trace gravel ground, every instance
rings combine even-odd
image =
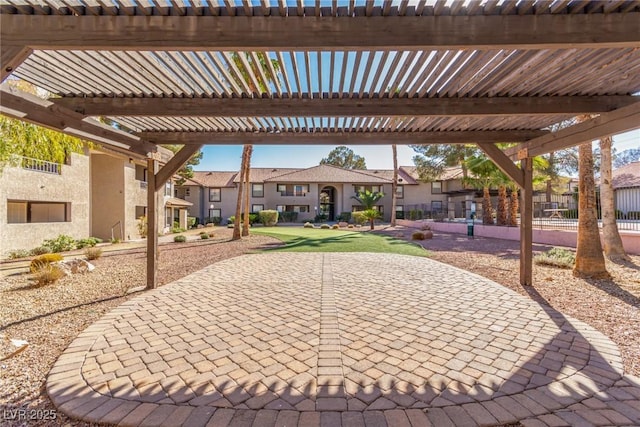
[[[91,273],[65,278],[54,285],[40,288],[31,288],[25,275],[0,280],[0,299],[3,305],[0,314],[0,358],[9,351],[5,341],[10,338],[22,339],[29,342],[29,347],[19,355],[0,362],[0,410],[9,409],[54,410],[44,388],[46,375],[58,356],[79,333],[107,312],[133,296],[125,294],[128,289],[144,285],[145,252],[139,250],[126,253],[111,254],[93,262],[97,269]],[[479,274],[592,325],[607,335],[621,347],[626,372],[640,376],[640,266],[640,257],[634,256],[628,266],[608,264],[613,280],[588,281],[574,278],[571,271],[539,266],[534,267],[534,286],[524,289],[518,282],[518,243],[504,240],[476,238],[468,239],[462,236],[436,233],[433,239],[421,243],[431,252],[432,258]],[[232,230],[216,228],[216,238],[207,241],[161,246],[158,276],[160,284],[168,283],[217,261],[250,252],[258,248],[277,244],[277,240],[264,236],[255,236],[235,242],[227,242]],[[0,424],[10,426],[26,425],[53,426],[86,426],[91,424],[73,421],[58,412],[56,421],[25,422],[19,423],[3,420]],[[385,227],[375,231],[410,240],[411,229]],[[549,248],[537,245],[534,250],[541,251]]]

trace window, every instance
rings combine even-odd
[[[279,212],[287,212],[308,213],[310,210],[309,205],[277,205],[275,209]]]
[[[252,205],[252,210],[250,210],[254,213],[260,212],[260,211],[264,210],[264,205],[262,204],[256,204]]]
[[[404,206],[402,205],[396,205],[396,219],[404,219]]]
[[[144,167],[140,165],[135,165],[135,179],[139,181],[147,182],[147,168]]]
[[[172,213],[172,209],[170,208],[165,208],[165,226],[167,227],[171,227],[173,226]]]
[[[307,205],[294,205],[293,208],[293,212],[304,213],[309,212],[309,206]]]
[[[396,198],[399,199],[403,198],[404,196],[404,186],[402,185],[397,185],[396,192]]]
[[[7,206],[7,223],[35,223],[58,222],[70,222],[70,203],[60,202],[41,202],[19,201],[8,201]]]
[[[221,201],[221,189],[219,188],[210,188],[209,191],[209,201],[212,202],[217,202]]]
[[[362,185],[354,185],[354,194],[357,194],[361,192],[368,191],[373,193],[380,192],[384,189],[381,186],[377,185],[372,185],[368,186]]]
[[[431,203],[431,207],[433,212],[442,212],[443,210],[443,205],[442,201],[432,201]]]
[[[221,213],[221,209],[209,209],[208,214],[209,212],[209,218],[220,218],[222,217]]]
[[[136,206],[135,209],[135,218],[138,219],[141,217],[146,216],[147,212],[147,207],[145,206]]]
[[[396,205],[396,212],[404,212],[404,206],[402,205]]]
[[[252,197],[256,197],[256,198],[260,197],[264,197],[264,185],[261,183],[253,183],[252,186]]]
[[[172,185],[170,181],[167,181],[165,185],[165,196],[169,196],[169,198],[172,194],[172,190],[171,192],[172,186]]]
[[[278,184],[277,189],[281,196],[293,196],[304,197],[309,191],[309,184],[298,184],[294,185]]]
[[[190,187],[189,189],[188,187],[184,189],[184,193],[185,197],[190,197]]]
[[[435,181],[433,182],[432,183],[432,188],[431,190],[432,194],[441,194],[442,192],[442,182],[440,181]]]
[[[352,205],[352,212],[358,212],[363,211],[365,210],[363,206],[361,205]],[[384,206],[382,205],[378,205],[371,207],[375,210],[379,211],[380,213],[384,213]]]
[[[286,208],[286,206],[284,205],[277,205],[276,208],[277,211],[280,212],[284,212]]]

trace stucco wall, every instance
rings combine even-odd
[[[71,154],[71,160],[70,165],[62,165],[61,174],[48,174],[5,165],[0,177],[0,251],[4,257],[10,250],[25,249],[31,249],[41,245],[43,240],[54,238],[61,234],[66,234],[78,239],[88,237],[90,233],[90,192],[88,179],[89,171],[89,157],[79,154]],[[7,200],[30,201],[61,202],[70,203],[70,222],[7,224]]]

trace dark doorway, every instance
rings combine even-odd
[[[327,221],[335,221],[335,187],[327,186],[323,187],[320,193],[320,213],[325,216]]]

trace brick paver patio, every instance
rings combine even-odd
[[[60,357],[48,377],[47,390],[57,408],[77,419],[122,425],[167,426],[454,426],[495,425],[520,421],[524,426],[640,425],[640,379],[624,374],[617,346],[590,326],[536,303],[486,279],[428,259],[398,255],[349,253],[317,254],[280,253],[248,255],[220,262],[178,281],[130,300],[85,330]]]

